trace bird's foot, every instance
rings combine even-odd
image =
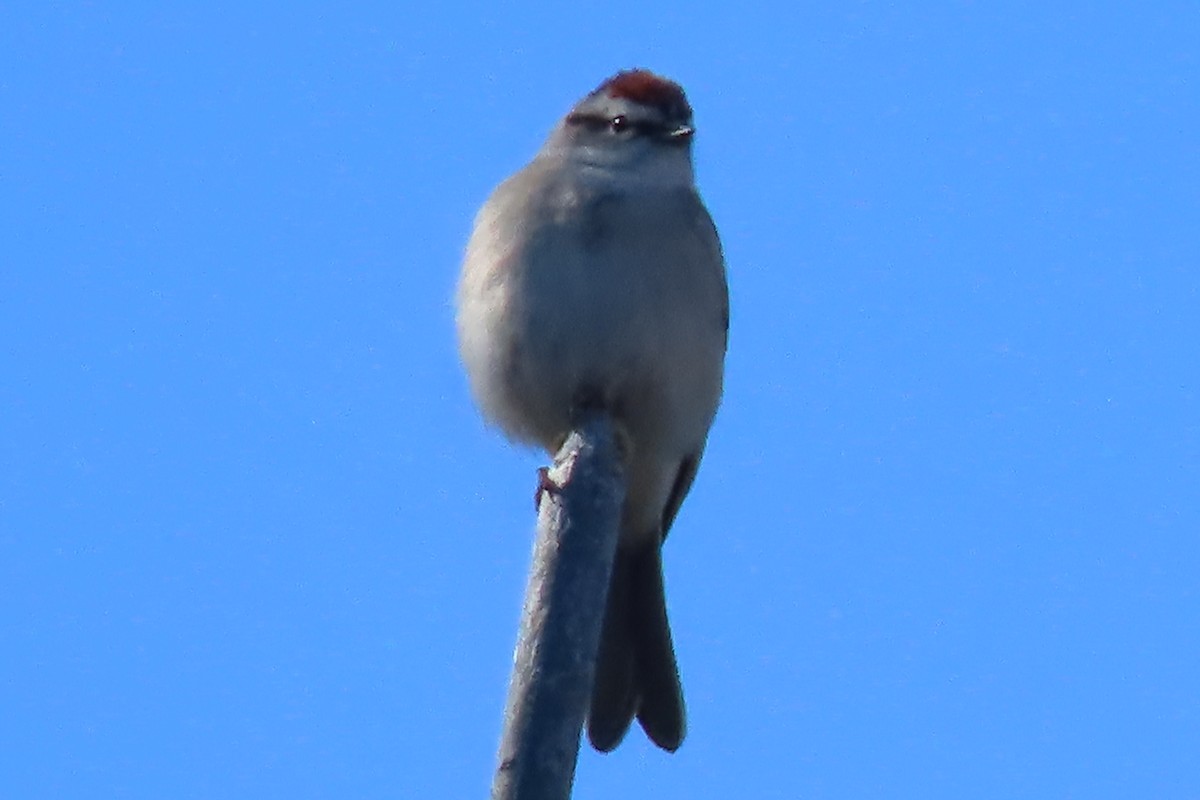
[[[550,476],[548,467],[540,467],[537,471],[538,479],[534,497],[535,505],[535,511],[539,510],[542,498],[544,493],[548,492],[552,494],[556,494],[562,490],[562,487],[556,483]]]

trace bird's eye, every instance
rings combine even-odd
[[[625,130],[629,127],[629,120],[623,115],[619,115],[612,118],[609,123],[611,130],[615,133],[619,133]]]

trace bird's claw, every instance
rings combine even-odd
[[[561,491],[562,487],[556,483],[550,476],[548,467],[540,467],[537,471],[538,479],[534,497],[535,505],[535,511],[539,510],[543,494],[547,492],[555,494]]]

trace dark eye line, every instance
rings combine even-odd
[[[607,127],[609,122],[608,118],[599,115],[580,113],[570,113],[567,118],[568,123],[574,125],[581,125],[591,130],[596,130],[602,128]]]
[[[593,131],[599,131],[603,129],[609,129],[616,133],[632,132],[643,135],[651,135],[662,132],[666,128],[653,123],[630,120],[626,115],[618,115],[609,117],[597,114],[573,113],[567,117],[568,124],[581,125]]]

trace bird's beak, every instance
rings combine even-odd
[[[682,146],[689,143],[695,131],[692,126],[685,124],[681,124],[673,129],[667,131],[663,134],[666,145]]]
[[[694,135],[695,130],[691,125],[681,124],[676,128],[668,132],[667,137],[672,141],[681,143],[687,141]]]

